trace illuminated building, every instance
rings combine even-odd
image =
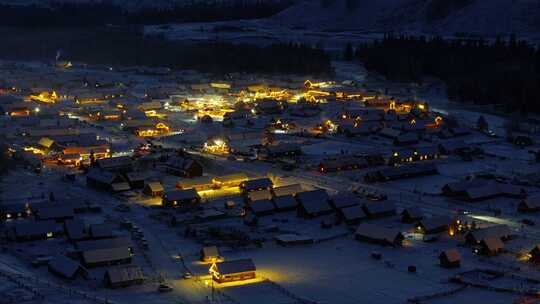
[[[256,267],[251,259],[244,259],[240,260],[228,261],[225,262],[212,264],[209,270],[213,280],[219,283],[235,282],[247,280],[256,278]]]
[[[218,138],[219,139],[214,139],[209,141],[205,143],[203,147],[203,151],[214,154],[227,154],[231,151],[226,141]]]
[[[42,92],[36,95],[31,95],[29,96],[30,100],[45,103],[55,103],[58,101],[59,97],[55,91],[51,91],[53,92]]]
[[[226,187],[239,187],[241,183],[248,180],[249,178],[243,173],[240,173],[236,174],[232,174],[219,177],[215,177],[212,181],[217,188]]]

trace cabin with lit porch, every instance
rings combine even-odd
[[[256,267],[251,259],[241,259],[239,260],[227,261],[219,263],[215,263],[210,267],[209,271],[212,276],[212,279],[218,283],[223,283],[243,281],[252,279],[256,278]]]
[[[162,205],[166,207],[174,207],[172,208],[181,207],[190,207],[194,206],[199,203],[200,203],[201,199],[199,195],[195,189],[186,189],[184,190],[180,190],[166,191],[163,196],[162,201]]]

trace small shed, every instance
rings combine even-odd
[[[461,258],[459,253],[457,249],[449,249],[444,251],[439,255],[440,265],[445,268],[454,268],[459,267],[461,262]]]
[[[104,276],[104,280],[106,285],[111,288],[119,288],[142,284],[144,281],[144,275],[142,270],[139,266],[133,265],[127,265],[123,266],[118,266],[107,269]]]
[[[200,260],[203,262],[210,263],[214,263],[219,261],[223,259],[222,258],[221,255],[217,246],[209,246],[201,248],[200,253]]]
[[[504,244],[499,237],[488,237],[483,239],[482,239],[479,245],[478,253],[485,255],[492,256],[494,256],[500,253],[504,248]]]
[[[420,220],[424,217],[423,212],[423,211],[420,207],[414,206],[404,209],[401,214],[401,221],[404,223],[412,223],[416,222]]]
[[[213,280],[219,283],[225,283],[229,282],[242,281],[256,278],[256,267],[251,259],[239,259],[241,260],[236,260],[219,263],[214,263],[210,269],[210,273],[212,274]]]
[[[529,253],[529,260],[535,263],[540,263],[540,244],[538,245],[536,245]]]
[[[518,211],[521,212],[536,212],[540,211],[540,195],[534,195],[536,196],[531,196],[521,200],[518,205]]]
[[[126,179],[132,189],[140,189],[144,188],[145,184],[145,175],[139,172],[131,172],[126,174]]]
[[[155,197],[160,197],[162,196],[164,192],[164,188],[162,184],[158,181],[152,181],[154,182],[149,182],[144,186],[143,193],[150,196]]]

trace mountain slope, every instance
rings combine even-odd
[[[434,34],[451,34],[462,32],[491,36],[514,33],[521,35],[540,35],[540,1],[536,0],[375,0],[308,0],[300,3],[288,9],[273,17],[282,24],[287,24],[293,27],[303,27],[321,30],[348,30],[379,31],[413,31]],[[327,7],[323,7],[322,3],[326,1]]]

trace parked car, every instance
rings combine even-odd
[[[119,204],[114,207],[114,210],[120,212],[128,212],[130,211],[130,207],[128,205],[124,204]]]
[[[534,226],[535,224],[535,222],[533,220],[529,219],[522,219],[521,223],[529,226]]]
[[[160,284],[158,287],[158,292],[163,293],[169,292],[173,291],[173,288],[165,284]]]

